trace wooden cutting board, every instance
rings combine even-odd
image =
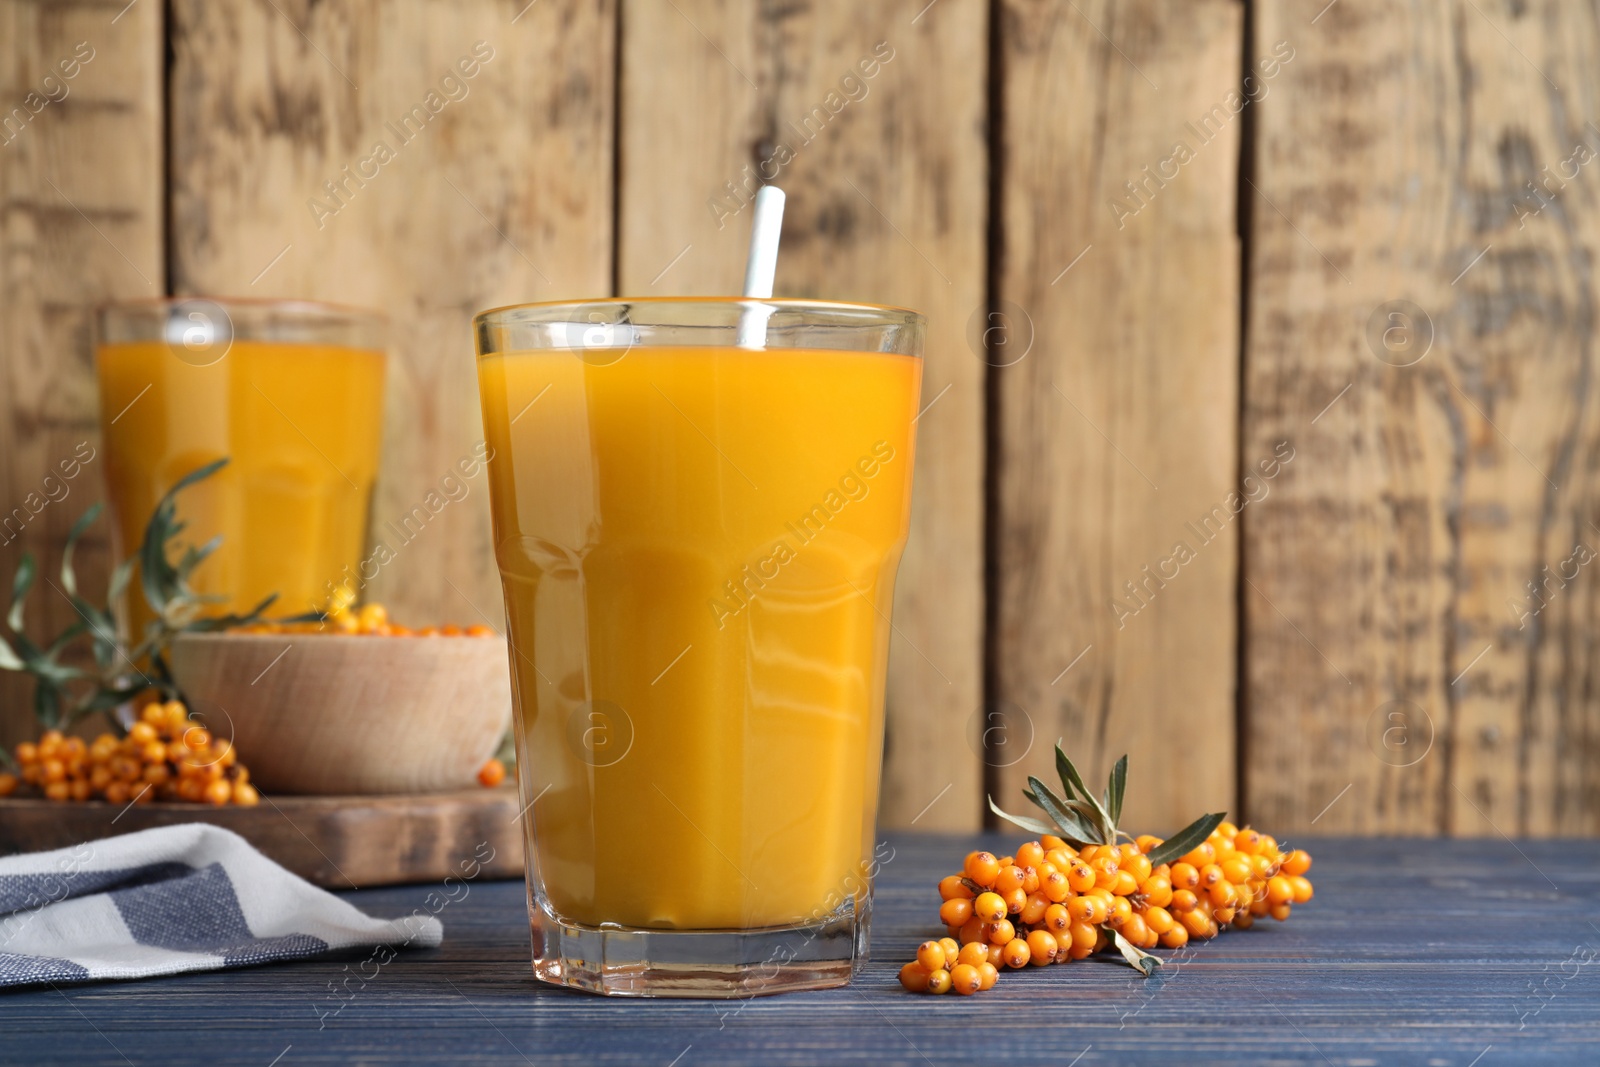
[[[523,852],[517,791],[511,787],[438,794],[386,796],[275,796],[252,807],[157,803],[120,807],[98,802],[53,802],[40,799],[0,799],[0,855],[56,849],[99,838],[160,826],[202,821],[235,831],[273,860],[317,885],[336,890],[433,881],[462,874],[462,865],[481,864],[480,878],[520,877],[523,873]]]

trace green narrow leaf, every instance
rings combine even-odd
[[[1115,764],[1109,778],[1105,806],[1114,824],[1120,822],[1127,775],[1128,756],[1124,754]]]
[[[269,595],[248,612],[242,615],[232,613],[223,615],[197,619],[183,628],[187,632],[214,632],[251,624],[260,621],[266,609],[277,600],[277,593]]]
[[[4,638],[0,636],[0,669],[15,670],[21,670],[25,669],[24,663]]]
[[[1151,850],[1147,856],[1153,867],[1165,863],[1173,862],[1207,839],[1212,831],[1225,819],[1227,813],[1213,813],[1202,816]]]
[[[61,722],[61,693],[56,685],[43,676],[36,676],[35,681],[34,699],[35,713],[37,719],[46,730],[58,727]]]
[[[1115,823],[1104,807],[1085,784],[1077,769],[1065,752],[1058,740],[1056,748],[1056,758],[1057,768],[1070,797],[1074,792],[1094,809],[1095,821],[1101,836],[1102,843],[1112,843],[1115,839]]]
[[[129,584],[136,558],[130,556],[119,563],[113,571],[108,587],[107,599],[109,603],[115,604],[122,596]]]
[[[1088,843],[1107,843],[1099,826],[1092,820],[1085,821],[1073,808],[1074,801],[1065,801],[1055,795],[1041,780],[1030,776],[1028,781],[1036,803],[1045,811],[1061,830],[1062,836],[1075,838]]]
[[[1056,767],[1066,799],[1070,800],[1077,796],[1072,783],[1076,780],[1081,781],[1074,766],[1067,756],[1058,740],[1055,750],[1055,759]]]
[[[988,800],[989,809],[1002,818],[1030,832],[1038,834],[1055,833],[1056,829],[1039,820],[1030,817],[1011,814],[1001,809],[990,796]]]
[[[157,615],[165,615],[165,605],[171,600],[188,592],[182,577],[167,558],[167,545],[185,527],[176,517],[176,495],[184,489],[213,474],[229,463],[228,457],[223,457],[190,472],[178,480],[159,501],[146,527],[143,541],[137,554],[140,561],[142,588],[147,602]]]
[[[1113,942],[1126,961],[1147,978],[1153,975],[1163,963],[1161,959],[1140,949],[1124,937],[1119,931],[1111,929]]]
[[[37,564],[31,553],[24,553],[18,565],[14,576],[12,601],[6,619],[8,625],[13,632],[20,635],[24,626],[24,606],[26,597],[31,588],[37,573]]]
[[[60,571],[61,584],[68,595],[76,595],[77,590],[73,560],[75,545],[89,527],[98,517],[102,508],[101,504],[96,502],[80,516],[70,529],[63,550]]]

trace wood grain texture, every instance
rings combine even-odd
[[[979,750],[963,742],[981,708],[983,365],[964,340],[968,320],[983,304],[987,197],[985,136],[987,14],[977,0],[948,0],[918,15],[920,5],[857,4],[844,0],[773,6],[705,0],[624,4],[619,195],[619,285],[627,295],[726,294],[740,291],[750,223],[749,199],[764,178],[775,181],[788,194],[776,295],[892,304],[915,308],[929,318],[911,531],[896,588],[881,821],[890,826],[966,828],[978,825],[982,794]]]
[[[1087,777],[1101,779],[1120,754],[1130,754],[1129,827],[1170,832],[1202,812],[1230,809],[1234,784],[1236,514],[1242,491],[1236,446],[1238,284],[1235,192],[1240,126],[1229,94],[1238,90],[1242,10],[1233,1],[1058,4],[1009,0],[1000,6],[1003,86],[1000,177],[1003,231],[992,342],[998,395],[998,622],[992,651],[1004,744],[997,749],[999,802],[1015,811],[1028,773],[1053,781],[1051,746],[1060,737]]]
[[[52,579],[59,568],[61,542],[73,521],[102,494],[95,382],[90,337],[93,305],[105,299],[152,297],[163,291],[161,134],[162,24],[160,5],[146,3],[122,13],[123,2],[46,4],[19,0],[0,0],[0,294],[0,577],[9,598],[10,578],[22,552],[32,552]],[[0,744],[32,736],[31,681],[0,671]],[[74,618],[70,602],[42,581],[33,594],[29,633],[37,639],[63,630]],[[78,572],[88,591],[102,590],[110,552],[104,522],[82,543]]]
[[[1168,962],[1161,977],[1145,980],[1119,961],[1092,960],[1003,974],[995,988],[972,1000],[911,995],[899,988],[895,972],[937,926],[933,885],[969,848],[1015,846],[1017,837],[897,837],[874,898],[872,959],[849,988],[736,1002],[619,1001],[543,986],[531,979],[525,897],[519,881],[424,886],[344,894],[343,899],[380,918],[435,912],[445,929],[439,950],[405,952],[375,974],[363,953],[264,967],[125,983],[13,991],[0,998],[0,1056],[14,1063],[212,1065],[223,1047],[230,1063],[389,1064],[568,1065],[615,1064],[744,1065],[1015,1063],[1097,1065],[1443,1063],[1568,1065],[1589,1062],[1600,1037],[1600,1001],[1594,996],[1596,935],[1586,930],[1600,869],[1600,845],[1593,841],[1520,843],[1490,842],[1348,840],[1302,841],[1315,855],[1316,898],[1281,925],[1270,921],[1176,953],[1157,950]],[[1512,878],[1484,878],[1484,870],[1516,872]],[[471,857],[473,842],[463,842],[455,859]],[[1449,887],[1450,905],[1438,908],[1440,888]]]
[[[482,841],[494,851],[478,852],[488,877],[520,877],[524,863],[517,793],[511,788],[489,790],[481,787],[465,791],[396,797],[344,796],[266,796],[258,806],[214,808],[177,802],[161,802],[123,807],[99,802],[59,803],[38,799],[0,798],[0,855],[53,850],[115,834],[183,823],[206,822],[240,834],[268,857],[315,884],[336,890],[435,881],[460,873],[459,862]]]
[[[1595,580],[1585,563],[1599,548],[1593,249],[1600,232],[1600,133],[1588,118],[1600,113],[1600,30],[1593,12],[1550,3],[1339,4],[1309,27],[1301,4],[1261,4],[1255,54],[1286,38],[1300,54],[1258,116],[1244,417],[1246,457],[1289,438],[1300,453],[1270,504],[1247,516],[1243,608],[1248,657],[1246,776],[1250,817],[1273,828],[1416,833],[1594,834],[1600,828]]]
[[[483,442],[469,322],[474,312],[505,303],[605,295],[610,286],[614,10],[610,3],[442,2],[265,0],[223,4],[181,0],[173,5],[172,186],[174,284],[178,292],[321,298],[371,306],[389,313],[393,326],[384,462],[373,513],[373,537],[397,553],[367,590],[404,622],[501,620],[501,598],[491,550],[485,483],[477,478],[411,538],[397,526],[432,491],[450,490],[457,464]]]

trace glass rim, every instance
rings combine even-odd
[[[235,307],[252,310],[277,310],[292,313],[341,317],[354,320],[363,319],[387,326],[390,317],[383,311],[370,307],[304,298],[243,297],[195,294],[103,300],[94,305],[93,310],[97,318],[109,312],[155,310],[190,302],[209,302],[225,308]]]
[[[487,324],[498,324],[514,312],[551,312],[561,309],[580,309],[619,305],[690,306],[694,305],[744,307],[754,304],[771,307],[779,311],[800,311],[868,313],[878,316],[876,325],[891,325],[897,323],[909,325],[926,324],[926,317],[914,309],[893,305],[797,298],[730,296],[667,296],[625,297],[620,296],[578,300],[538,301],[498,306],[481,311],[473,316],[474,328]]]

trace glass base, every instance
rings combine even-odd
[[[731,999],[844,986],[867,961],[871,899],[864,896],[847,901],[828,918],[818,922],[744,930],[687,931],[580,925],[558,918],[540,904],[532,913],[533,968],[536,978],[549,983],[611,996]]]

